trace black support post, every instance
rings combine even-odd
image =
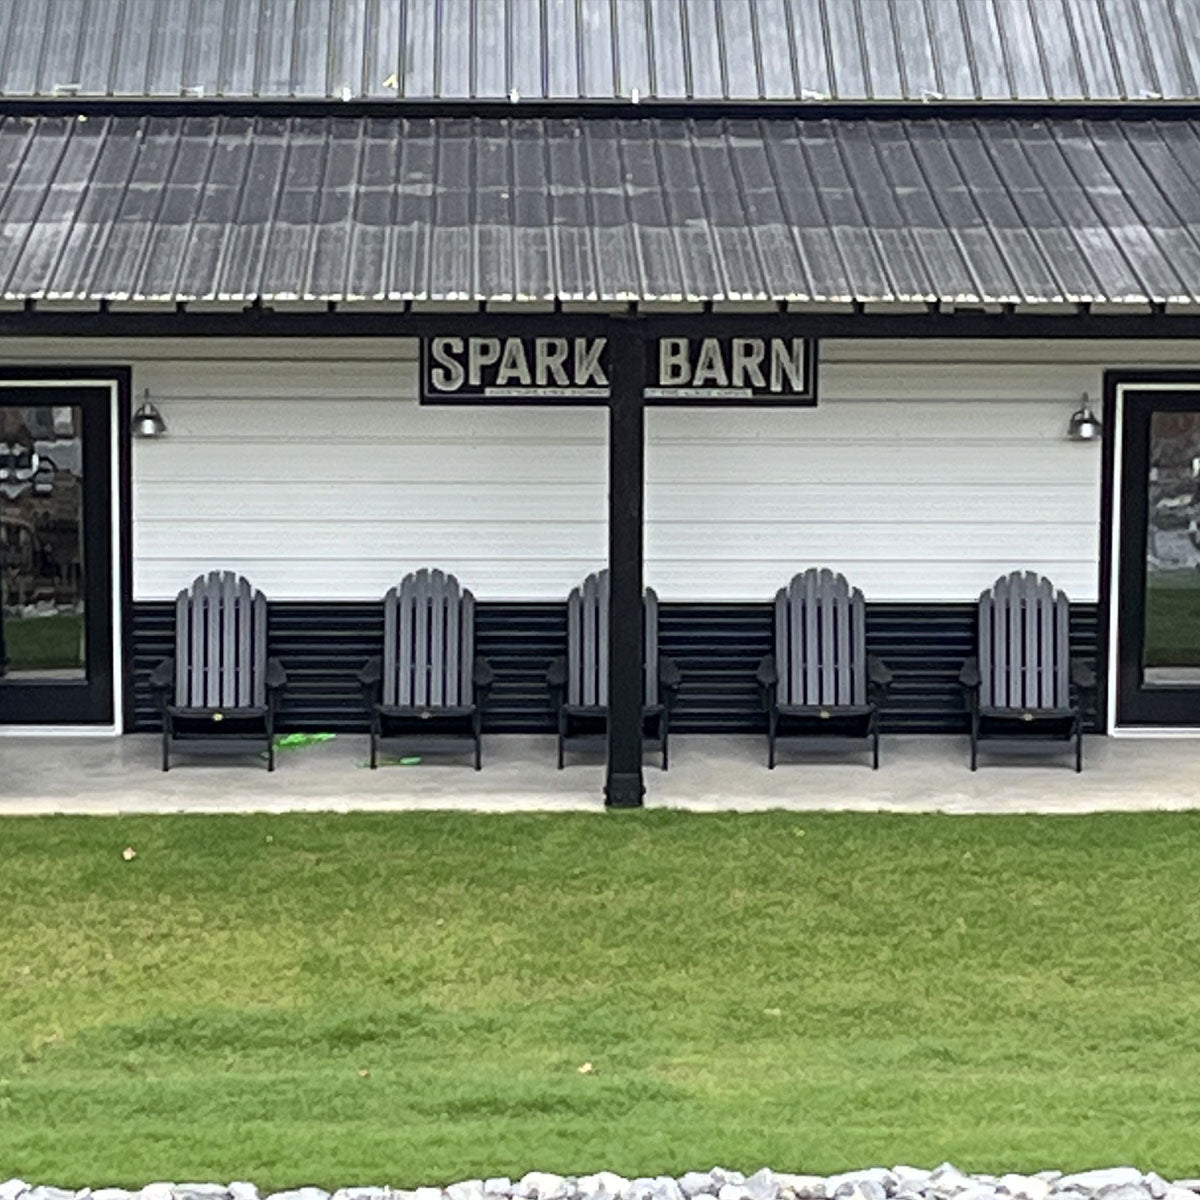
[[[643,693],[643,598],[644,386],[645,347],[640,322],[613,320],[610,335],[611,399],[609,413],[609,564],[610,580],[609,689],[605,805],[614,808],[642,807],[645,789],[642,771]]]
[[[0,524],[0,679],[6,675],[7,655],[5,640],[5,621],[3,608],[4,600],[3,543],[2,524]],[[3,504],[4,495],[0,494],[0,505]]]

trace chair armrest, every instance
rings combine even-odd
[[[867,655],[867,673],[869,682],[882,689],[887,689],[893,681],[894,673],[881,658],[873,655]]]
[[[873,703],[882,703],[886,698],[891,684],[894,678],[893,672],[881,658],[873,655],[867,655],[867,677],[869,697]]]
[[[657,665],[659,686],[669,692],[675,692],[681,687],[682,676],[678,666],[672,657],[660,654]]]
[[[968,691],[977,691],[981,685],[981,676],[979,670],[978,658],[973,656],[965,661],[959,673],[959,684]]]
[[[774,655],[766,655],[760,661],[756,669],[756,681],[762,689],[770,689],[776,687],[778,683],[778,671]]]
[[[281,662],[278,658],[268,657],[265,680],[268,691],[276,691],[286,686],[288,679],[286,671]]]
[[[175,658],[167,658],[158,663],[149,677],[149,685],[152,690],[165,692],[170,690],[174,687],[176,670]]]
[[[357,677],[364,699],[368,705],[375,703],[380,696],[382,679],[382,659],[377,656],[368,659],[358,673]]]
[[[1095,688],[1097,683],[1096,673],[1090,664],[1085,659],[1073,658],[1070,663],[1070,683],[1079,690],[1085,692],[1089,692]]]
[[[755,674],[760,693],[761,704],[764,711],[770,711],[775,707],[777,689],[779,680],[777,665],[773,653],[765,656],[759,661]]]
[[[495,680],[495,672],[486,658],[481,655],[476,655],[473,664],[473,683],[476,689],[485,692],[491,688]]]
[[[553,660],[546,674],[546,684],[552,690],[560,690],[566,687],[568,676],[568,667],[566,657],[560,656]]]

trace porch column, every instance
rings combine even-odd
[[[608,516],[610,597],[608,721],[605,803],[610,808],[642,807],[645,789],[642,768],[642,737],[644,692],[643,659],[643,599],[644,385],[645,346],[639,323],[615,318],[610,324],[611,399],[609,409],[609,493]]]

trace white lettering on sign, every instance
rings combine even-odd
[[[493,365],[500,359],[500,339],[491,337],[472,337],[467,339],[468,360],[467,383],[473,387],[481,386],[483,369]]]
[[[574,381],[577,386],[589,386],[589,380],[596,386],[609,387],[609,381],[600,364],[600,357],[607,344],[607,338],[575,338],[575,377]]]
[[[689,382],[691,374],[687,338],[665,337],[659,340],[659,364],[658,381],[659,387],[666,388],[684,386]]]
[[[757,396],[772,398],[793,398],[814,403],[809,340],[804,338],[760,337],[661,337],[656,344],[656,361],[651,361],[645,396],[649,399],[676,400],[751,399]]]
[[[535,339],[535,381],[537,386],[544,387],[552,384],[561,387],[569,386],[569,380],[565,365],[569,350],[568,339],[559,337]]]
[[[608,399],[611,385],[603,362],[608,343],[606,337],[466,337],[440,336],[429,339],[422,391],[427,398],[521,398]]]
[[[505,340],[503,352],[494,383],[498,388],[516,384],[526,387],[531,386],[532,380],[525,354],[524,343],[518,338],[509,338]]]
[[[723,358],[721,342],[715,338],[704,338],[701,343],[691,383],[694,387],[714,386],[724,388],[729,386],[729,381]]]
[[[807,356],[806,346],[803,339],[796,338],[790,339],[790,347],[783,339],[771,338],[770,391],[775,392],[783,391],[783,375],[787,376],[790,390],[799,392],[805,388],[805,367]]]
[[[431,375],[433,386],[441,391],[454,391],[461,387],[464,381],[465,373],[460,362],[452,356],[463,353],[463,339],[458,337],[434,337],[431,342],[431,352],[433,360],[437,365],[432,368]]]
[[[752,338],[733,338],[732,343],[732,359],[731,382],[734,387],[752,387],[765,388],[767,384],[761,368],[761,364],[765,355],[764,339]]]

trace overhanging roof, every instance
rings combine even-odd
[[[41,115],[0,119],[0,295],[11,300],[258,301],[721,301],[1007,304],[1200,302],[1200,121],[664,119],[334,119],[75,117]]]
[[[0,97],[108,96],[124,98],[371,100],[629,100],[902,101],[1194,101],[1200,98],[1200,7],[1195,0],[0,0]]]

